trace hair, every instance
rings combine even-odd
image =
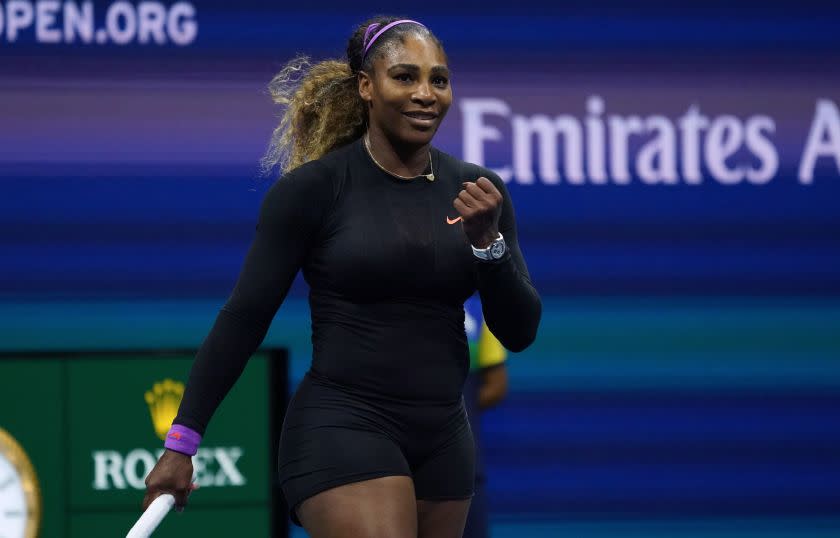
[[[442,44],[426,27],[415,24],[399,24],[389,29],[375,40],[365,56],[364,49],[364,34],[369,25],[377,23],[382,27],[401,18],[389,16],[376,16],[359,25],[348,40],[346,60],[326,60],[313,64],[307,56],[300,56],[291,60],[273,78],[267,87],[274,102],[284,107],[279,124],[274,130],[266,153],[261,160],[263,174],[269,175],[276,166],[284,173],[362,137],[367,127],[368,107],[358,94],[358,75],[360,70],[373,75],[373,62],[393,49],[398,43],[403,44],[408,35],[432,39],[442,50]]]

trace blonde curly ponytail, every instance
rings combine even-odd
[[[272,135],[268,150],[261,163],[265,174],[278,166],[283,173],[295,168],[306,162],[320,158],[327,153],[360,137],[365,129],[366,109],[358,92],[357,77],[352,73],[348,63],[330,59],[312,65],[307,57],[299,57],[290,61],[270,82],[269,91],[275,103],[285,107],[280,123]]]

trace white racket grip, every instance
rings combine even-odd
[[[162,494],[154,499],[147,509],[140,517],[128,533],[126,538],[148,538],[168,513],[174,505],[175,500],[173,495],[169,494]]]

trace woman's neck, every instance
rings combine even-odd
[[[430,156],[429,144],[418,146],[397,146],[391,143],[383,132],[371,128],[366,134],[368,138],[369,150],[377,163],[393,174],[410,178],[424,174],[429,170]]]

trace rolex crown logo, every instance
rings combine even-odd
[[[145,400],[148,405],[151,418],[156,434],[161,440],[165,440],[166,436],[177,413],[184,391],[184,384],[167,378],[162,381],[154,383],[152,389],[145,392]]]

